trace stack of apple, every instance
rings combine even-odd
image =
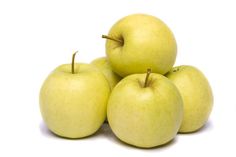
[[[205,76],[195,67],[185,65],[174,67],[177,51],[176,41],[172,33],[165,23],[153,16],[141,14],[134,14],[123,18],[113,25],[108,35],[102,35],[106,40],[106,55],[108,56],[94,60],[91,64],[78,63],[74,63],[76,53],[73,54],[72,63],[59,66],[50,74],[43,84],[40,93],[40,107],[43,119],[50,130],[57,135],[68,138],[82,138],[94,134],[102,125],[107,118],[109,125],[114,133],[121,141],[134,146],[145,148],[155,147],[166,143],[172,140],[178,132],[183,133],[195,132],[204,126],[212,109],[213,101],[213,95],[209,84]]]

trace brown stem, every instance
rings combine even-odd
[[[118,42],[122,44],[123,44],[123,41],[112,37],[106,35],[102,35],[102,38],[104,38]]]
[[[72,74],[76,73],[74,71],[74,62],[76,54],[78,51],[77,51],[73,53],[72,59],[71,70]]]
[[[145,80],[144,87],[145,89],[148,85],[148,79],[151,73],[151,69],[149,69],[151,68],[147,69],[146,77]]]

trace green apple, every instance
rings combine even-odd
[[[40,107],[43,119],[50,130],[54,133],[60,136],[70,138],[80,138],[88,136],[96,132],[100,127],[103,123],[106,117],[106,112],[107,102],[109,97],[110,91],[109,85],[107,81],[101,72],[95,67],[89,64],[77,63],[76,65],[74,62],[75,53],[72,60],[72,64],[65,64],[58,67],[50,74],[44,82],[41,88],[40,95]]]
[[[208,81],[201,71],[196,68],[192,66],[182,65],[184,66],[178,66],[173,68],[166,76],[176,85],[180,92],[183,99],[184,105],[184,117],[179,132],[180,132],[184,133],[197,131],[199,129],[204,126],[211,112],[213,105],[213,96],[211,88]]]
[[[137,147],[148,148],[158,146],[166,143],[174,138],[178,131],[182,121],[183,113],[183,104],[181,96],[175,85],[169,80],[165,77],[159,74],[154,73],[150,74],[150,70],[145,74],[135,74],[128,76],[121,80],[113,90],[108,101],[107,116],[109,124],[112,130],[117,137],[124,142]]]
[[[95,65],[104,75],[108,82],[110,86],[111,91],[115,86],[121,79],[121,77],[112,71],[112,69],[108,60],[106,57],[100,57],[102,58],[98,58],[92,61],[91,64]]]
[[[164,74],[171,70],[175,62],[177,51],[177,47],[176,42],[174,36],[171,31],[165,23],[159,19],[155,17],[150,15],[140,14],[134,14],[125,17],[116,22],[110,30],[108,35],[104,35],[101,37],[108,39],[106,42],[106,53],[109,60],[111,64],[113,70],[118,74],[123,77],[131,74],[140,73],[145,73],[147,68],[151,68],[153,72],[157,73]]]

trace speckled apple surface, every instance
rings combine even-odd
[[[110,92],[110,89],[107,81],[103,75],[99,70],[93,66],[88,64],[75,64],[75,74],[71,73],[71,64],[66,64],[58,67],[52,72],[44,82],[40,92],[40,107],[43,118],[48,128],[54,133],[60,136],[70,138],[80,138],[91,135],[98,130],[105,120],[107,103]]]
[[[113,71],[111,67],[110,63],[106,57],[101,57],[99,58],[98,58],[92,61],[91,64],[96,66],[104,75],[106,79],[107,79],[111,89],[112,90],[116,85],[122,78],[123,77],[121,77],[114,72]]]
[[[184,133],[197,131],[199,129],[204,126],[204,125],[207,121],[210,114],[212,110],[213,104],[213,94],[209,83],[207,79],[201,71],[196,68],[192,66],[182,65],[184,66],[179,66],[175,67],[166,75],[177,87],[180,92],[183,99],[184,105],[184,117],[179,132],[180,132]]]
[[[151,68],[153,72],[163,74],[167,73],[171,69],[175,62],[177,51],[177,47],[175,39],[173,34],[166,24],[162,21],[154,16],[143,14],[134,14],[125,17],[121,19],[113,25],[109,32],[108,36],[121,40],[124,44],[111,40],[106,39],[106,53],[109,60],[114,71],[118,74],[123,77],[131,74],[140,73],[145,73],[147,68]]]
[[[161,75],[152,73],[149,78],[148,86],[144,88],[144,82],[146,74],[135,74],[128,76],[121,80],[113,90],[109,99],[107,111],[108,121],[112,130],[118,138],[128,144],[133,145],[138,147],[147,148],[158,146],[166,143],[174,138],[179,129],[180,125],[182,121],[183,113],[183,104],[182,99],[179,92],[173,83],[165,77]]]

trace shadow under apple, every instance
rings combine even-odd
[[[72,139],[59,136],[50,131],[44,123],[43,121],[39,124],[39,128],[42,134],[47,137],[49,138],[53,138],[71,140],[84,140],[92,138],[106,138],[111,141],[117,144],[125,147],[131,149],[137,149],[150,151],[166,149],[169,148],[178,142],[179,134],[180,136],[184,135],[183,136],[187,135],[188,136],[200,134],[208,130],[211,130],[213,127],[212,122],[210,121],[207,122],[203,127],[198,130],[194,132],[188,133],[178,133],[176,137],[172,140],[168,142],[165,144],[155,147],[149,148],[145,148],[135,147],[122,141],[116,137],[109,126],[109,124],[105,122],[99,130],[94,134],[87,137],[82,138],[78,139]]]
[[[96,131],[96,133],[85,137],[79,138],[70,138],[61,136],[54,133],[50,130],[49,130],[46,125],[43,121],[39,124],[39,128],[41,132],[45,137],[52,138],[62,139],[69,140],[80,140],[89,139],[91,137],[95,137],[97,133]],[[102,127],[99,129],[100,130]]]
[[[127,143],[117,138],[110,128],[108,123],[104,123],[100,129],[96,132],[94,136],[104,137],[119,145],[121,145],[127,148],[132,149],[138,149],[146,151],[145,150],[151,151],[149,150],[158,150],[163,149],[175,144],[176,143],[178,138],[177,136],[172,140],[162,145],[150,148],[143,148],[134,146]]]
[[[212,121],[209,120],[207,123],[200,128],[192,132],[188,132],[184,133],[185,132],[180,132],[177,134],[182,135],[190,135],[188,136],[200,134],[213,129],[213,125]]]

